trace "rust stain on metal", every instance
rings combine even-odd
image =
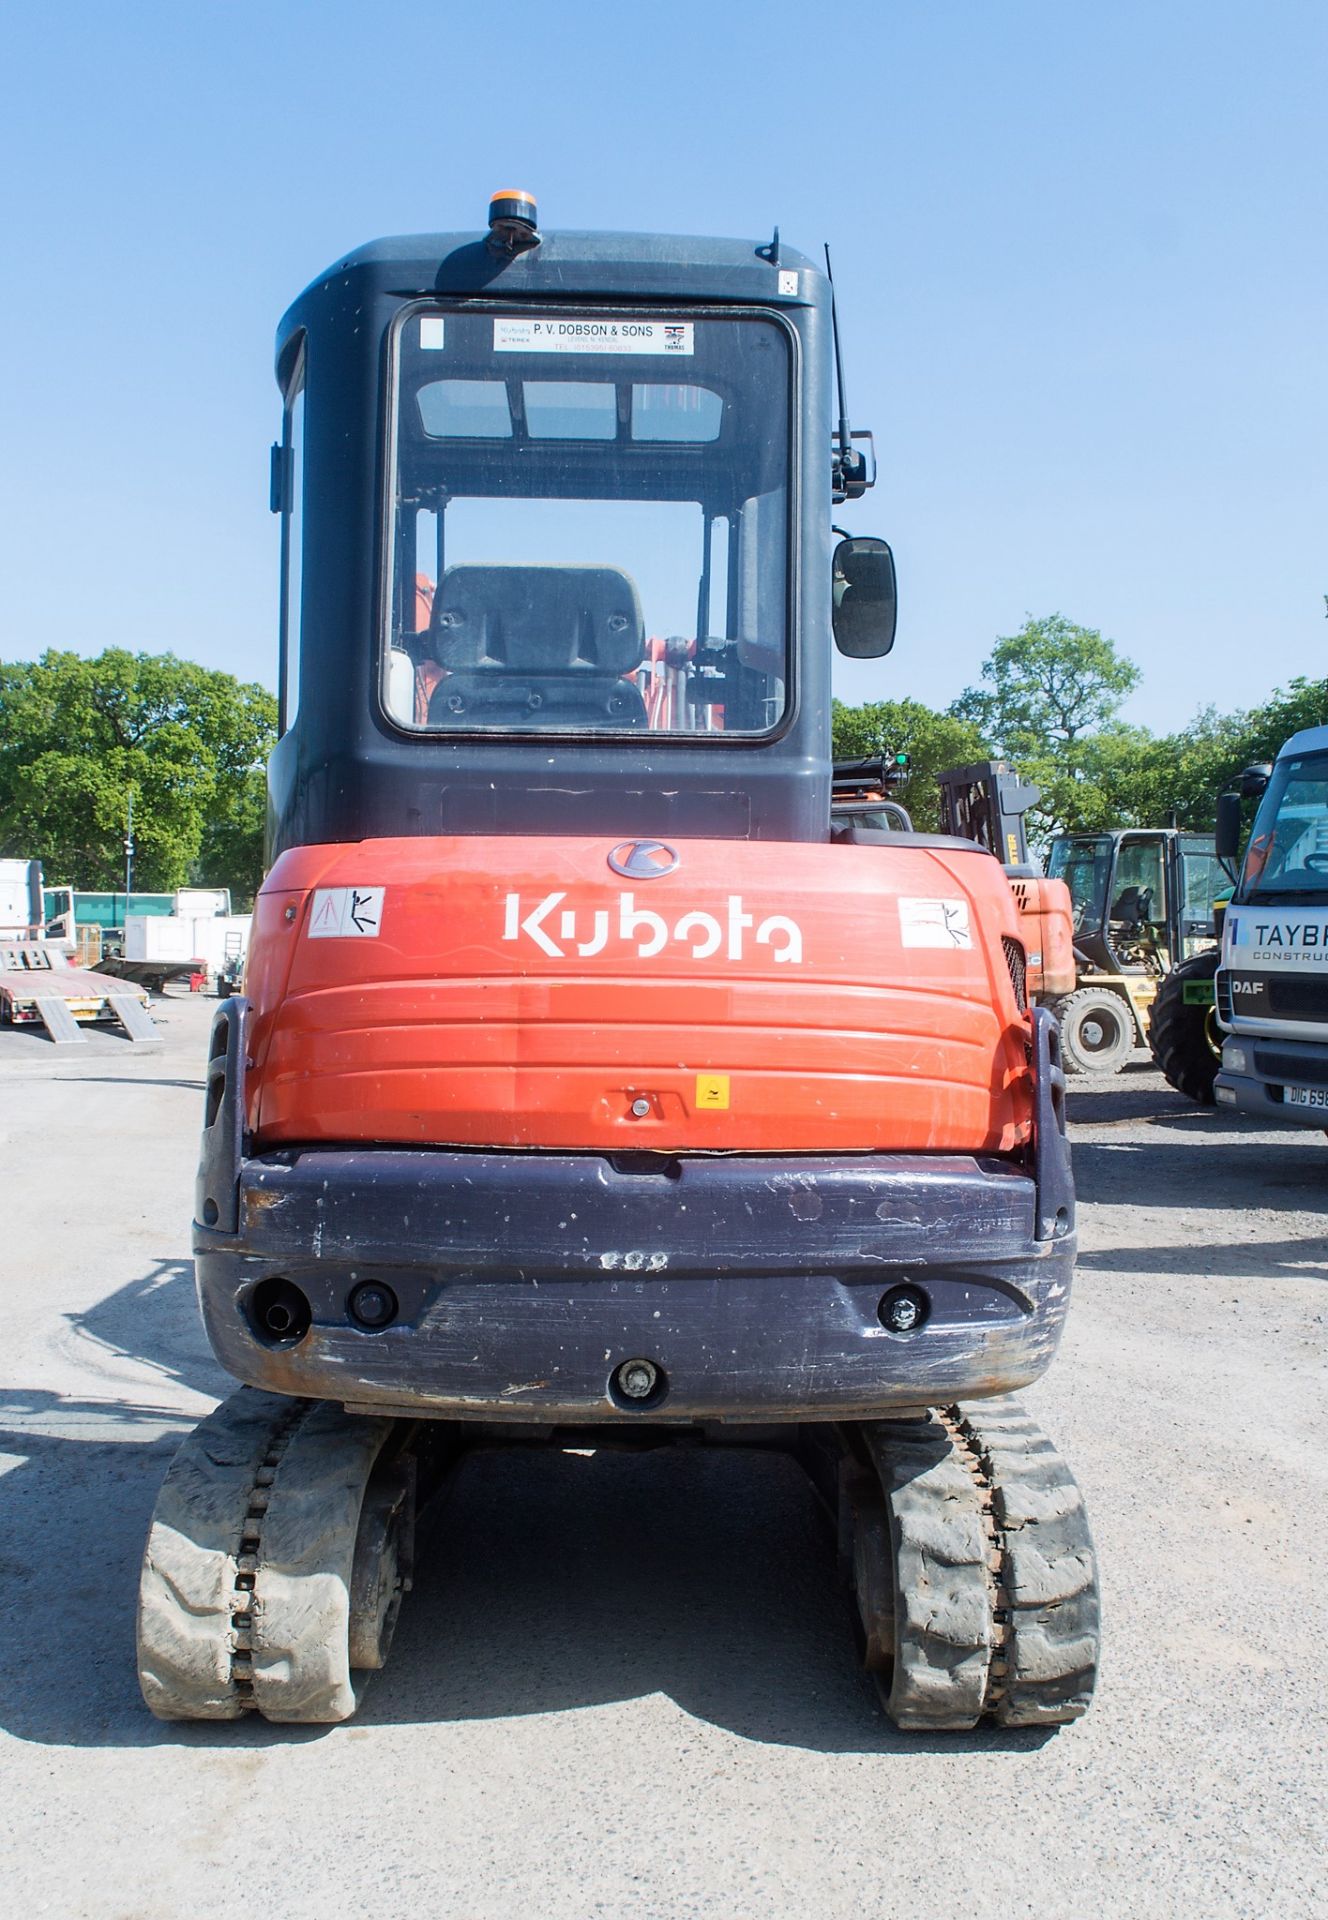
[[[279,1189],[273,1188],[254,1187],[245,1189],[244,1198],[244,1207],[247,1220],[274,1210],[286,1204],[289,1196]]]

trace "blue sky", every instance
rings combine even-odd
[[[30,657],[45,646],[165,649],[274,683],[276,544],[266,507],[267,447],[278,426],[271,334],[288,299],[342,252],[375,234],[481,226],[494,187],[523,185],[538,194],[543,225],[767,236],[834,253],[854,423],[876,430],[882,482],[842,523],[892,539],[901,578],[901,637],[889,661],[843,669],[838,690],[849,700],[907,694],[941,705],[974,679],[995,637],[1053,609],[1108,633],[1145,671],[1129,715],[1160,730],[1181,727],[1200,704],[1249,705],[1296,674],[1328,671],[1324,364],[1328,10],[1323,4],[912,0],[818,10],[792,4],[536,5],[338,5],[10,3],[0,22],[0,174],[7,182],[0,334],[0,658]]]

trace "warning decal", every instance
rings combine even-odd
[[[493,350],[497,352],[655,355],[665,357],[690,356],[694,353],[694,323],[641,320],[588,318],[494,319]]]
[[[971,949],[973,944],[967,903],[961,900],[901,898],[898,902],[902,946],[909,947]]]
[[[332,938],[377,937],[380,930],[385,888],[347,888],[315,889],[308,930],[309,938]]]
[[[702,1074],[696,1076],[696,1104],[698,1109],[727,1110],[730,1105],[730,1076],[719,1074]]]

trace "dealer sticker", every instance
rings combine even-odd
[[[347,888],[315,889],[308,931],[310,938],[377,938],[380,930],[385,888]]]
[[[898,900],[902,946],[910,947],[959,949],[972,949],[968,904],[961,900],[902,898]]]
[[[588,318],[494,319],[493,348],[495,352],[652,355],[666,357],[691,356],[694,352],[694,323],[651,320]]]

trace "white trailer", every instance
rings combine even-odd
[[[11,940],[34,939],[40,935],[43,917],[43,875],[40,861],[31,859],[7,858],[0,860],[0,938]]]
[[[187,962],[198,962],[197,970],[207,974],[212,984],[246,954],[252,916],[213,911],[178,911],[170,916],[127,915],[125,926],[125,959],[139,971],[157,961],[176,968]]]

